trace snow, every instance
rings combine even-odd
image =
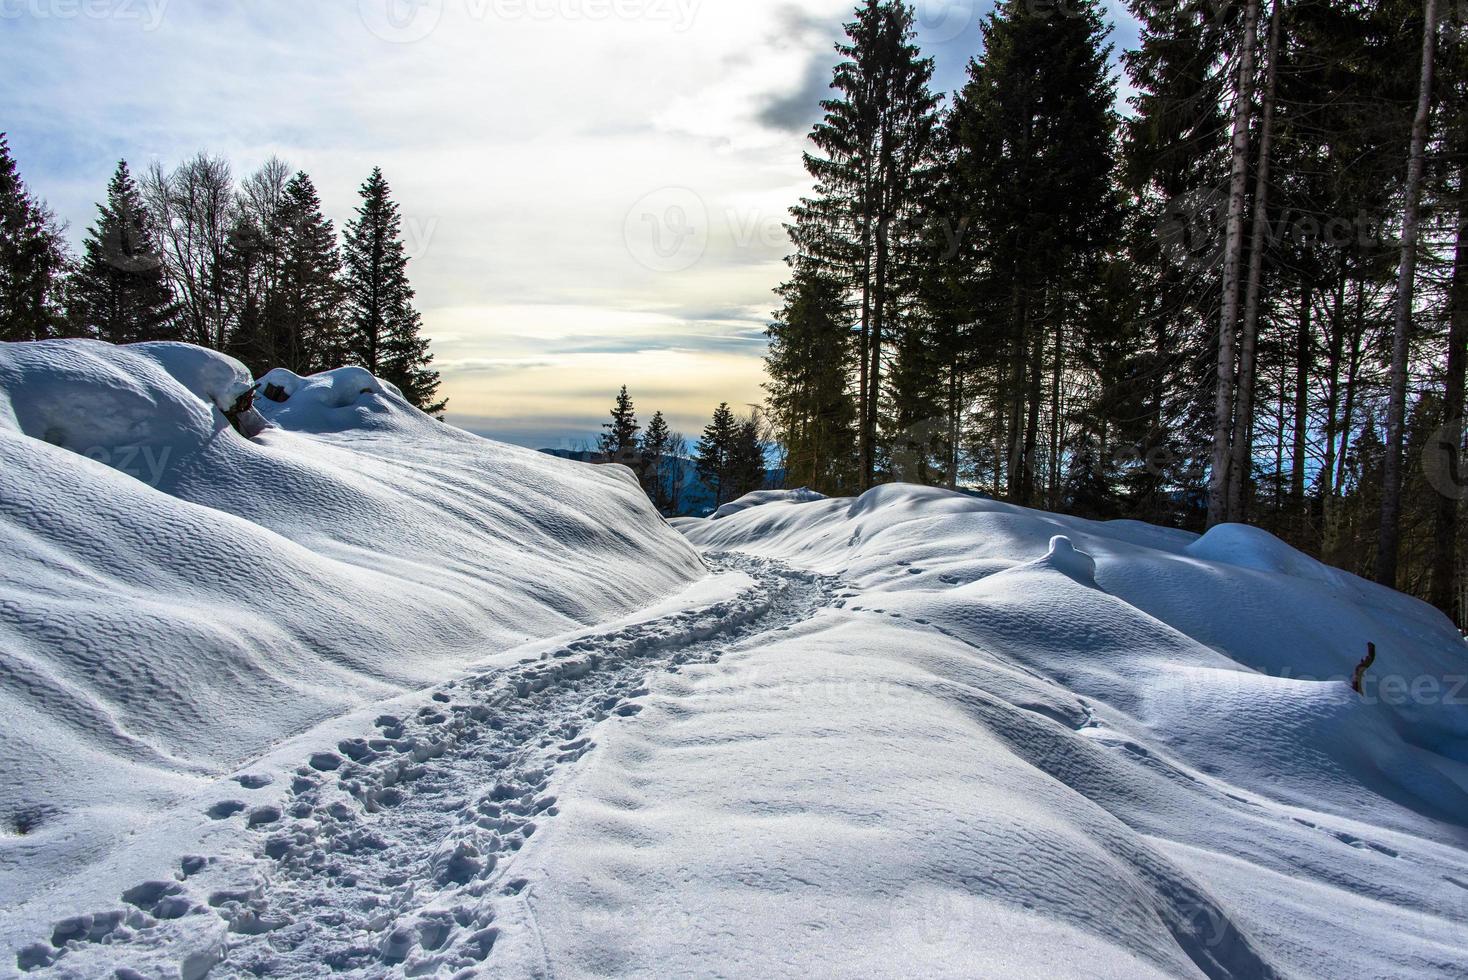
[[[775,503],[806,503],[826,499],[825,496],[807,488],[788,490],[771,490],[757,491],[720,506],[709,516],[709,520],[717,520],[734,515],[750,508]]]
[[[391,387],[351,367],[313,378],[271,373],[286,402],[257,401],[259,435],[245,440],[219,414],[252,382],[233,361],[187,348],[62,344],[0,346],[0,695],[7,745],[0,858],[0,934],[27,975],[212,976],[688,976],[1452,977],[1468,960],[1468,648],[1445,617],[1419,602],[1316,563],[1256,529],[1225,525],[1201,536],[1129,522],[1091,523],[932,488],[885,486],[848,500],[799,491],[754,493],[705,520],[660,521],[623,467],[590,467],[479,440],[411,411]],[[1369,641],[1380,651],[1361,697],[1346,682]]]
[[[359,368],[301,380],[295,397],[281,405],[260,400],[262,433],[252,441],[235,434],[222,414],[252,382],[238,361],[185,344],[127,346],[70,341],[0,345],[0,677],[0,712],[7,749],[0,767],[0,890],[9,906],[102,859],[150,817],[290,735],[363,704],[438,682],[497,651],[625,614],[705,574],[702,563],[622,475],[482,440],[427,418]]]

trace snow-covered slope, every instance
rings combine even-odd
[[[842,579],[838,600],[801,625],[654,684],[636,723],[615,729],[560,788],[561,814],[528,846],[515,871],[530,884],[500,912],[499,961],[518,971],[579,975],[778,975],[1352,977],[1463,976],[1468,957],[1468,649],[1442,615],[1418,602],[1316,564],[1256,530],[1226,526],[1202,537],[1128,523],[1093,524],[936,490],[892,485],[854,499],[796,503],[763,497],[717,521],[678,522],[700,547],[773,557]],[[1382,651],[1361,698],[1345,682],[1371,640]]]
[[[290,396],[241,419],[252,440],[235,433],[223,414],[252,383],[241,364],[186,344],[153,344],[119,348],[91,341],[0,345],[0,775],[0,896],[11,906],[65,873],[103,856],[144,819],[287,736],[360,705],[441,681],[502,649],[626,613],[705,573],[694,551],[656,515],[627,470],[574,464],[471,436],[422,415],[365,370],[349,368],[306,380],[277,371],[267,379]]]
[[[651,976],[1462,977],[1468,951],[1468,648],[1444,617],[1419,602],[1324,567],[1252,528],[1223,526],[1202,537],[1133,523],[1084,522],[933,489],[891,485],[849,501],[765,491],[672,529],[655,517],[627,471],[561,462],[460,434],[407,409],[388,385],[352,368],[305,380],[277,371],[244,439],[222,417],[249,382],[230,361],[187,347],[0,346],[0,727],[6,738],[0,843],[0,968],[40,976]],[[1361,697],[1346,682],[1369,641],[1380,650]]]

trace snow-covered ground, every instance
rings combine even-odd
[[[0,796],[0,937],[12,953],[0,965],[32,976],[475,975],[479,976],[1468,976],[1468,648],[1442,615],[1416,601],[1324,567],[1252,529],[1225,525],[1202,537],[1125,522],[1094,524],[931,489],[892,485],[846,501],[798,491],[755,494],[705,520],[660,521],[623,470],[570,463],[488,442],[424,419],[365,371],[267,378],[290,395],[232,431],[222,415],[249,381],[233,363],[190,347],[0,345],[0,723],[7,745]],[[1370,641],[1381,651],[1361,697],[1345,682]]]

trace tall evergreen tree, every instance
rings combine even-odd
[[[736,441],[739,434],[739,424],[727,403],[721,403],[715,411],[711,421],[705,428],[702,437],[696,445],[694,458],[696,472],[702,482],[714,495],[715,508],[733,498],[732,492],[736,487],[736,479],[733,468]]]
[[[1060,383],[1075,335],[1093,324],[1078,314],[1092,304],[1102,265],[1116,247],[1118,212],[1112,187],[1115,88],[1107,67],[1110,50],[1098,0],[1085,0],[1064,11],[1016,0],[1003,0],[983,24],[984,53],[970,64],[968,81],[953,109],[956,172],[979,245],[979,267],[971,301],[979,329],[998,341],[989,346],[1009,375],[1003,384],[1005,425],[1008,454],[1007,493],[1019,503],[1035,502],[1036,475],[1041,471],[1040,424],[1045,404],[1058,437],[1061,420]]]
[[[375,168],[359,191],[362,202],[345,230],[346,291],[349,308],[349,349],[353,358],[373,372],[398,386],[410,402],[431,414],[440,415],[447,404],[435,400],[440,376],[428,366],[433,360],[427,340],[421,337],[422,318],[413,303],[416,294],[407,277],[408,259],[402,238],[400,209],[380,168]]]
[[[30,193],[21,179],[4,133],[0,133],[0,340],[39,340],[54,336],[64,329],[65,319],[63,308],[64,277],[70,263],[60,226],[48,208]]]
[[[1402,221],[1401,254],[1396,294],[1382,497],[1382,509],[1376,569],[1376,581],[1394,588],[1397,582],[1401,533],[1401,495],[1403,480],[1407,378],[1416,278],[1420,202],[1431,111],[1438,27],[1438,0],[1424,0],[1419,96],[1409,144],[1408,165]]]
[[[106,202],[98,205],[99,215],[84,244],[84,256],[74,281],[72,322],[81,326],[88,334],[113,343],[174,339],[178,336],[177,311],[165,274],[162,256],[154,238],[143,199],[125,161],[120,161],[109,185]]]
[[[766,448],[760,416],[757,411],[744,418],[736,420],[732,442],[727,458],[728,500],[738,499],[748,493],[764,489],[767,471],[765,454]]]
[[[637,435],[641,428],[636,419],[634,404],[625,385],[620,390],[611,413],[610,421],[603,424],[604,431],[599,437],[599,450],[608,461],[620,463],[639,469],[639,447]]]
[[[670,459],[673,437],[662,411],[656,411],[643,433],[639,448],[641,463],[639,477],[645,491],[658,510],[666,513],[670,508],[669,476],[672,468],[681,464],[678,460]]]
[[[805,167],[816,182],[815,192],[795,209],[791,233],[801,261],[832,275],[853,292],[860,319],[856,359],[858,415],[858,479],[864,489],[875,480],[879,409],[887,343],[911,305],[923,186],[932,178],[938,100],[929,89],[934,62],[921,57],[915,41],[913,9],[901,0],[864,0],[846,28],[847,40],[836,47],[843,60],[833,72],[834,97],[823,101],[824,119],[815,126],[810,138],[818,152],[805,154]]]
[[[784,450],[787,482],[835,495],[855,487],[855,438],[856,405],[850,388],[848,367],[853,346],[846,295],[838,279],[798,263],[793,279],[776,292],[786,301],[767,331],[770,343],[766,358],[768,402]]]
[[[348,357],[342,307],[341,259],[332,222],[324,216],[313,182],[305,172],[298,172],[286,186],[281,208],[282,256],[278,311],[269,317],[275,364],[303,375],[344,365]]]

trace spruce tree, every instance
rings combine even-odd
[[[432,414],[441,414],[447,402],[435,401],[440,375],[428,367],[432,360],[427,341],[421,338],[421,317],[413,305],[415,294],[406,273],[408,259],[402,238],[400,209],[380,168],[376,168],[358,191],[363,201],[345,230],[346,289],[349,312],[349,348],[353,357],[366,368],[397,385],[412,404]]]
[[[702,437],[695,447],[695,470],[700,480],[714,495],[715,508],[731,499],[735,484],[732,466],[739,426],[734,414],[727,403],[721,403],[716,410],[710,423],[705,428]]]
[[[764,489],[766,478],[765,444],[760,417],[757,412],[737,421],[728,458],[728,481],[731,486],[728,495],[729,500],[737,499],[748,493]]]
[[[621,463],[632,467],[636,470],[641,469],[637,433],[641,430],[636,418],[633,402],[625,385],[620,390],[611,413],[611,420],[602,426],[606,431],[599,436],[599,450],[607,461]]]
[[[324,215],[313,183],[307,174],[299,171],[286,186],[282,209],[283,258],[277,310],[270,316],[275,364],[303,375],[342,366],[348,358],[344,325],[341,314],[342,296],[341,261],[332,224]]]
[[[768,403],[785,455],[786,483],[836,495],[854,488],[857,465],[855,450],[856,406],[849,382],[848,364],[854,347],[845,292],[839,280],[804,263],[797,263],[793,279],[776,291],[786,302],[766,331],[771,341],[766,358]]]
[[[65,281],[69,260],[61,229],[54,216],[44,204],[32,196],[21,179],[4,133],[0,131],[0,341],[44,340],[64,331],[66,320],[63,309]]]
[[[984,52],[969,65],[969,80],[953,108],[956,174],[980,248],[975,310],[978,327],[993,338],[1004,403],[995,406],[1006,420],[1007,487],[1010,498],[1024,505],[1036,501],[1037,476],[1048,463],[1052,489],[1058,484],[1058,445],[1042,459],[1040,424],[1044,410],[1056,436],[1061,425],[1058,384],[1065,370],[1065,359],[1088,322],[1075,314],[1092,304],[1102,263],[1115,248],[1118,212],[1113,191],[1114,85],[1106,68],[1110,51],[1098,0],[1081,0],[1064,11],[1016,0],[1003,0],[982,25]]]
[[[89,335],[117,344],[176,338],[179,333],[176,309],[142,197],[125,161],[120,161],[109,185],[107,200],[98,206],[99,216],[84,244],[84,255],[73,285],[73,321]]]
[[[791,234],[801,261],[829,273],[852,290],[859,315],[859,338],[856,351],[859,486],[868,488],[875,478],[876,445],[886,346],[910,308],[922,188],[932,179],[938,100],[930,90],[933,61],[922,57],[915,41],[913,7],[901,0],[863,0],[846,29],[847,40],[836,47],[843,60],[833,72],[833,97],[821,103],[825,115],[809,136],[818,152],[805,154],[804,163],[817,187],[795,210]]]
[[[670,505],[668,478],[670,468],[679,465],[679,461],[669,458],[672,445],[672,434],[662,412],[657,410],[643,433],[640,445],[641,468],[638,476],[645,490],[659,512],[666,512]]]

